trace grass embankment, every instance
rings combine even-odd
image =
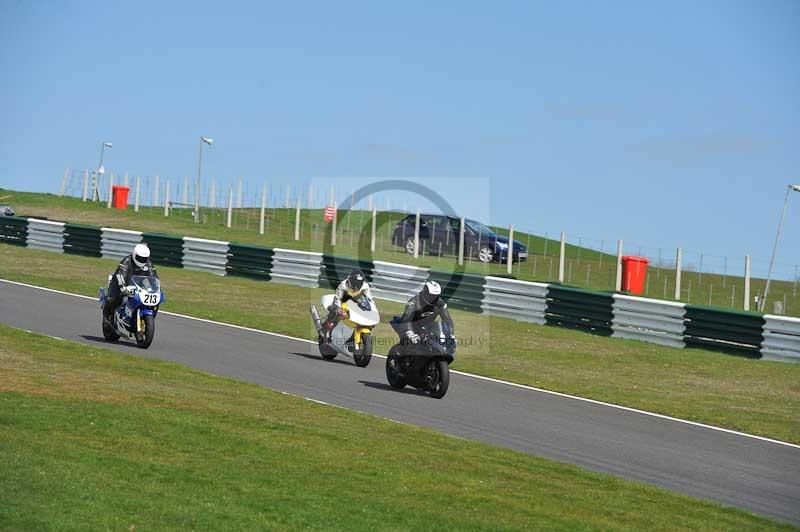
[[[2,201],[13,205],[20,215],[42,216],[57,220],[134,230],[164,232],[178,235],[305,250],[322,251],[326,224],[322,222],[322,211],[318,209],[301,209],[301,236],[299,242],[294,240],[295,209],[270,208],[266,212],[266,234],[258,235],[260,210],[250,208],[234,209],[232,229],[225,226],[226,213],[221,209],[205,209],[204,223],[195,224],[191,217],[191,209],[175,209],[170,217],[164,217],[163,207],[142,207],[139,213],[128,210],[107,209],[105,203],[83,202],[79,199],[38,193],[27,193],[0,189]],[[451,271],[455,258],[431,256],[428,249],[422,249],[420,258],[416,259],[391,243],[392,229],[405,214],[381,212],[377,215],[377,241],[375,254],[369,253],[369,238],[371,227],[371,214],[364,211],[341,211],[338,223],[337,244],[333,251],[338,255],[366,257]],[[681,302],[743,309],[743,277],[687,271],[700,266],[684,257],[685,270],[682,274]],[[614,290],[616,256],[568,243],[566,247],[565,280],[567,284],[599,290]],[[531,256],[528,261],[514,265],[513,275],[521,280],[557,281],[559,241],[517,231],[514,237],[528,246]],[[651,264],[644,296],[672,300],[675,289],[675,271],[668,268],[656,268]],[[771,284],[771,301],[785,301],[787,315],[800,315],[800,288],[793,282],[776,281]],[[506,276],[506,265],[466,261],[466,272]],[[765,279],[752,279],[751,295],[763,292]],[[614,243],[608,241],[605,249],[609,250]],[[730,263],[730,269],[744,268]],[[508,234],[504,229],[498,229],[499,234]]]
[[[24,332],[0,325],[0,450],[4,462],[0,478],[0,528],[12,530],[311,529],[372,530],[422,529],[453,530],[547,529],[552,530],[612,529],[625,530],[776,530],[789,528],[739,510],[721,507],[662,490],[530,456],[291,397],[250,384],[208,375],[170,362],[150,360]]]
[[[754,360],[696,349],[674,349],[635,341],[604,338],[560,328],[534,325],[453,310],[461,345],[453,368],[461,370],[716,425],[793,442],[800,442],[800,365]],[[308,314],[308,304],[317,302],[325,291],[230,277],[220,278],[209,274],[169,268],[159,268],[168,300],[163,309],[305,338],[315,336]],[[0,244],[0,277],[95,297],[98,287],[116,265],[114,261],[57,254]],[[385,354],[395,338],[388,324],[376,328],[376,351]],[[379,301],[385,321],[403,309],[401,304]],[[100,325],[92,322],[86,328],[93,329]]]

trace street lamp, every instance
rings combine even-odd
[[[784,220],[788,202],[790,191],[800,192],[800,184],[790,185],[787,186],[783,208],[779,223],[770,263],[764,294],[759,303],[759,311],[763,312],[766,304],[767,296],[768,296],[776,252],[782,229],[782,225]]]
[[[199,200],[202,163],[202,159],[203,145],[206,144],[210,146],[214,143],[212,138],[201,136],[200,138],[198,162],[198,171],[195,188],[195,207],[194,211],[195,217],[195,222],[199,223]]]
[[[98,167],[95,173],[95,176],[93,188],[93,201],[99,201],[99,185],[98,181],[100,175],[104,175],[105,171],[103,165],[104,151],[107,146],[110,150],[113,146],[111,142],[102,142],[101,147],[100,159]]]

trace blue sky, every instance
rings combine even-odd
[[[334,181],[344,191],[375,177],[410,177],[429,184],[467,215],[552,235],[563,229],[574,240],[611,243],[618,237],[652,255],[658,247],[671,256],[679,245],[691,255],[703,252],[709,265],[728,255],[730,271],[738,271],[740,256],[753,254],[757,271],[766,267],[787,182],[800,182],[800,3],[793,0],[686,2],[414,2],[390,3],[74,2],[40,3],[0,0],[0,124],[0,185],[13,188],[55,191],[65,166],[77,169],[96,166],[100,141],[114,141],[106,166],[118,172],[179,178],[196,174],[198,136],[209,135],[217,142],[204,158],[204,175],[256,184],[266,179],[277,187]],[[791,202],[778,259],[786,272],[800,262],[800,193]]]

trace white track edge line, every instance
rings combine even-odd
[[[800,445],[734,430],[647,411],[592,399],[554,391],[469,373],[453,370],[450,372],[463,376],[550,395],[589,403],[689,425],[784,446],[800,449]],[[315,341],[238,325],[215,321],[207,319],[164,311],[159,311],[163,314],[256,333],[307,343],[316,344]],[[91,300],[96,300],[97,298],[29,284],[0,278],[0,282],[12,284],[60,294]],[[373,354],[378,357],[387,358],[383,355]]]

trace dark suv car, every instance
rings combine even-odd
[[[419,252],[434,255],[458,255],[460,219],[443,215],[435,215],[421,214],[419,236],[420,234]],[[503,261],[507,260],[509,244],[508,237],[499,235],[480,222],[465,218],[464,257],[472,257],[482,262]],[[416,215],[408,215],[396,225],[393,236],[393,244],[404,247],[408,253],[413,254]],[[512,261],[525,261],[527,257],[527,248],[520,242],[514,239],[512,253]]]

